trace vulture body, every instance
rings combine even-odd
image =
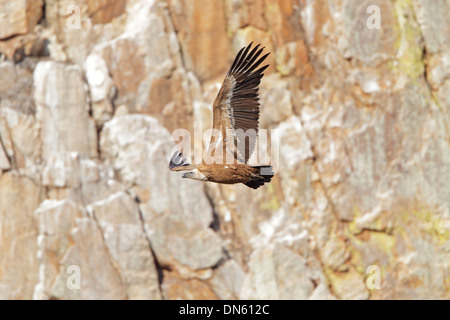
[[[258,92],[258,88],[267,65],[257,69],[269,54],[261,55],[264,48],[259,49],[259,44],[252,49],[252,42],[246,47],[242,48],[237,55],[231,67],[213,104],[213,128],[218,134],[213,133],[207,154],[211,158],[216,160],[212,162],[203,160],[199,165],[188,164],[181,153],[177,151],[172,157],[169,164],[169,169],[173,171],[186,171],[181,177],[224,184],[231,184],[242,183],[251,188],[256,189],[272,180],[274,173],[271,166],[252,166],[247,163],[255,147],[258,131],[260,106]]]

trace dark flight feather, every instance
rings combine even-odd
[[[253,42],[241,49],[234,60],[221,88],[214,104],[214,121],[213,125],[215,129],[220,129],[225,136],[226,129],[231,129],[234,135],[234,144],[235,150],[231,150],[237,160],[244,163],[247,163],[255,147],[258,134],[259,116],[259,84],[268,65],[258,68],[270,53],[265,54],[261,56],[264,48],[260,48],[260,43],[251,49]],[[247,139],[244,134],[239,134],[239,131],[248,132]],[[212,138],[210,148],[212,147],[213,140]],[[225,143],[221,147],[226,148]]]

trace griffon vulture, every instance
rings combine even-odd
[[[263,72],[269,65],[257,69],[269,54],[261,55],[264,48],[259,49],[260,44],[252,49],[252,42],[246,47],[241,49],[234,60],[231,67],[213,104],[213,133],[207,154],[216,159],[223,160],[210,163],[203,158],[202,163],[197,165],[188,164],[179,151],[175,152],[169,163],[169,169],[173,171],[187,171],[181,177],[198,180],[226,184],[243,183],[250,188],[257,189],[265,183],[270,182],[274,174],[272,167],[267,165],[251,166],[247,162],[254,150],[258,133],[259,105],[258,87],[263,76]],[[229,158],[233,160],[230,164]]]

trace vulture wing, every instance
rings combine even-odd
[[[231,152],[234,158],[243,163],[247,163],[255,147],[258,134],[258,130],[260,106],[259,102],[258,87],[263,76],[263,71],[269,66],[267,65],[257,69],[269,54],[261,55],[264,48],[259,49],[260,45],[258,45],[251,50],[252,42],[246,47],[242,48],[237,55],[231,67],[215,100],[213,107],[213,128],[220,132],[221,138],[213,133],[208,152],[209,155],[214,155],[217,147],[222,148],[223,155]],[[234,139],[232,144],[229,140],[227,145],[226,139]]]

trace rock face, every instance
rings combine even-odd
[[[97,137],[95,125],[89,115],[89,105],[87,99],[87,92],[82,77],[81,69],[76,66],[67,66],[61,63],[49,62],[41,62],[36,67],[34,74],[35,93],[34,97],[36,104],[36,118],[39,123],[41,129],[40,134],[42,142],[42,157],[44,161],[49,162],[52,158],[62,153],[76,152],[83,156],[94,158],[97,156]]]
[[[34,27],[42,17],[44,0],[28,0],[13,2],[5,0],[1,0],[0,3],[0,39],[5,39],[17,35],[22,35],[33,31]]]
[[[0,299],[450,299],[450,76],[449,1],[405,0],[344,1],[158,0],[70,1],[40,0],[13,2],[0,0]],[[261,128],[271,130],[272,141],[260,134],[261,145],[272,145],[272,160],[278,172],[271,183],[256,191],[241,185],[230,186],[210,184],[184,179],[167,169],[176,142],[170,138],[174,129],[185,128],[194,138],[194,121],[202,120],[203,132],[211,126],[211,105],[235,53],[252,40],[272,52],[261,86]]]

